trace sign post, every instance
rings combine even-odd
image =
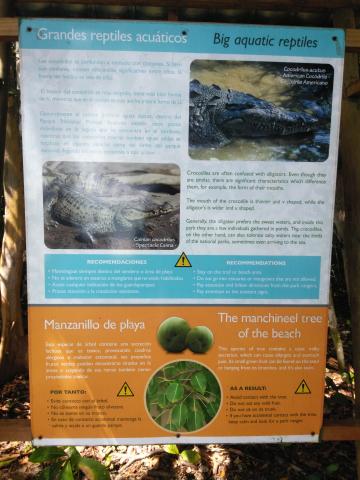
[[[62,444],[173,443],[316,441],[321,428],[331,244],[344,45],[342,30],[145,22],[52,20],[22,20],[21,25],[21,80],[28,264],[32,426],[36,445]]]

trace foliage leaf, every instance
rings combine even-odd
[[[90,480],[110,480],[110,476],[108,470],[99,462],[93,459],[86,458],[82,458],[78,465],[78,467],[86,476]]]
[[[165,408],[168,402],[167,398],[165,394],[166,393],[158,393],[157,397],[156,398],[156,402],[161,408]]]
[[[177,402],[183,398],[184,392],[184,387],[178,382],[171,382],[168,386],[165,393],[168,400],[172,403],[173,403]]]
[[[61,468],[60,474],[58,478],[58,480],[74,480],[74,478],[71,466],[70,460],[68,461],[67,461],[62,469]]]
[[[157,391],[158,384],[157,379],[158,378],[153,378],[150,382],[147,391],[150,396],[154,395]]]
[[[59,473],[61,469],[62,468],[61,463],[55,463],[48,467],[47,467],[43,470],[41,472],[37,478],[39,480],[53,480],[57,478]]]
[[[164,446],[164,451],[170,454],[175,455],[179,455],[179,450],[176,444],[169,444]]]
[[[196,372],[191,378],[191,384],[196,391],[202,394],[206,391],[207,381],[206,375],[202,372]]]
[[[171,365],[166,365],[163,369],[164,377],[169,380],[173,379],[175,377],[178,372],[177,368],[175,366]]]
[[[188,411],[187,407],[184,402],[180,402],[173,407],[171,411],[171,422],[175,427],[175,429],[183,429],[187,420],[188,416]]]
[[[220,390],[218,382],[214,376],[210,371],[207,370],[203,373],[205,373],[207,380],[208,387],[209,391],[210,391],[216,394],[216,395],[220,394]]]
[[[310,474],[307,478],[307,480],[321,480],[321,479],[318,475],[314,474]]]
[[[51,461],[65,456],[66,454],[64,449],[51,446],[53,447],[37,447],[32,453],[29,457],[29,461],[33,463],[41,463],[47,461]]]
[[[194,431],[200,429],[206,422],[203,410],[202,409],[199,401],[191,397],[188,407],[190,403],[190,407],[191,413],[188,417],[187,426],[187,430],[190,431]]]
[[[339,469],[339,464],[335,463],[334,463],[327,465],[326,470],[327,474],[331,474],[330,475],[338,471]]]
[[[200,462],[201,458],[200,454],[195,450],[193,449],[189,449],[187,450],[183,450],[180,454],[183,460],[194,465],[198,464]]]
[[[211,420],[216,414],[219,408],[219,402],[215,401],[216,402],[212,402],[206,405],[206,412],[209,416]]]
[[[68,446],[65,451],[70,458],[71,465],[74,470],[78,469],[78,464],[82,457],[81,456],[77,449],[73,446]]]

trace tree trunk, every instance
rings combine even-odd
[[[10,97],[8,108],[4,168],[4,190],[5,200],[4,233],[0,265],[1,312],[2,318],[2,323],[0,343],[0,383],[4,382],[23,370],[27,367],[27,345],[24,333],[21,303],[20,304],[24,257],[25,239],[23,182],[21,144],[19,129],[18,109],[14,97]]]
[[[10,46],[8,42],[0,42],[0,178],[3,178],[4,157],[5,145],[6,120],[7,116],[8,90],[9,66],[10,50]],[[4,17],[9,16],[10,12],[9,4],[9,0],[0,0],[0,17]],[[2,216],[4,210],[4,199],[3,192],[0,193],[0,211]],[[0,239],[2,239],[3,233],[3,223],[0,221]]]
[[[329,329],[333,344],[335,349],[338,366],[339,370],[342,376],[346,371],[346,365],[343,344],[338,326],[337,318],[335,312],[333,298],[333,294],[331,290],[330,293],[329,316]]]

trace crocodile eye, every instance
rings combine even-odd
[[[197,98],[201,96],[201,93],[199,92],[197,92],[193,90],[191,90],[190,93],[190,98]]]
[[[217,105],[219,100],[221,97],[217,95],[213,95],[207,102],[207,104],[211,106],[215,106]]]

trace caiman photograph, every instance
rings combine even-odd
[[[189,111],[189,156],[195,160],[295,161],[300,162],[322,162],[328,159],[329,152],[333,83],[334,72],[332,65],[311,63],[295,63],[209,60],[194,60],[190,68]]]
[[[43,165],[44,243],[50,249],[96,249],[165,250],[177,248],[179,240],[180,176],[179,166],[171,164],[92,162],[50,161]]]

